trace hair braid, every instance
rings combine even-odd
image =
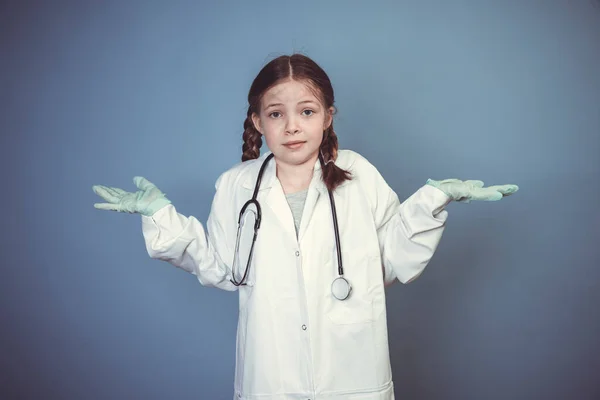
[[[323,156],[323,160],[325,164],[323,168],[323,180],[330,191],[332,191],[344,181],[351,179],[351,173],[338,167],[335,163],[338,153],[338,139],[333,128],[333,123],[324,131],[324,135],[320,150]]]
[[[255,127],[251,117],[252,113],[251,108],[249,106],[246,119],[244,122],[244,127],[242,151],[242,161],[245,161],[259,158],[260,154],[260,149],[262,145],[262,137],[260,133]]]

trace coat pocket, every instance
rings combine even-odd
[[[352,287],[352,291],[349,297],[345,300],[337,300],[330,293],[327,297],[329,298],[326,313],[331,322],[337,325],[342,325],[366,323],[370,323],[377,319],[378,313],[376,309],[379,304],[381,280],[380,277],[380,258],[378,254],[368,254],[361,257],[356,257],[357,263],[352,263],[349,258],[348,267],[344,267],[344,275]]]
[[[350,298],[342,301],[334,299],[332,301],[333,303],[327,315],[331,322],[337,325],[343,325],[367,323],[373,322],[374,318],[373,304],[372,300],[357,299],[356,297],[350,296]]]

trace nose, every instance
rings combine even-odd
[[[288,134],[292,135],[296,134],[300,131],[296,120],[294,117],[288,117],[285,129],[286,134]]]

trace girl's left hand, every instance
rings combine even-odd
[[[468,203],[472,200],[489,201],[497,201],[518,191],[519,187],[513,184],[490,186],[485,188],[483,182],[478,180],[472,180],[462,181],[458,179],[447,179],[439,181],[428,179],[426,183],[441,190],[453,200],[459,202]]]

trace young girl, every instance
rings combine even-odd
[[[240,292],[236,350],[235,399],[360,399],[387,400],[395,398],[389,357],[384,287],[397,280],[406,283],[417,277],[429,262],[440,241],[447,216],[444,208],[450,201],[497,200],[516,191],[516,184],[484,188],[481,181],[430,180],[403,203],[371,163],[354,151],[338,149],[338,140],[333,128],[334,93],[328,76],[315,62],[303,55],[295,54],[274,59],[261,70],[250,88],[248,113],[244,125],[242,161],[221,175],[216,182],[216,191],[206,228],[195,218],[181,215],[157,187],[142,177],[134,177],[138,192],[129,193],[117,188],[94,186],[94,192],[109,202],[94,205],[100,209],[142,214],[143,233],[149,257],[166,261],[195,275],[202,285]],[[270,151],[260,155],[263,137]]]

